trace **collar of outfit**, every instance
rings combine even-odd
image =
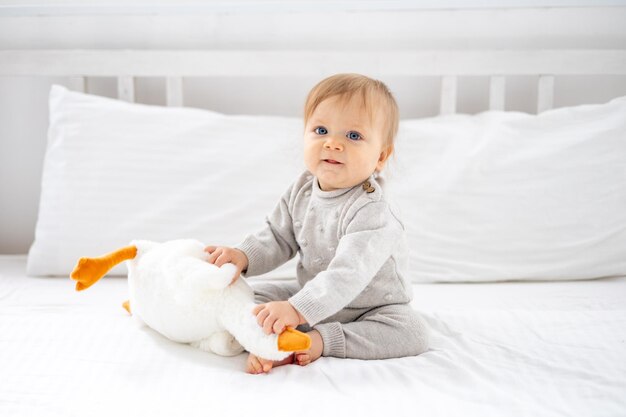
[[[356,188],[361,188],[368,193],[374,192],[376,188],[372,185],[376,179],[376,175],[374,172],[368,179],[361,183],[352,187],[347,188],[343,188],[330,191],[325,191],[320,188],[318,180],[316,177],[314,177],[312,187],[312,193],[316,198],[327,199],[331,199],[339,197],[343,195]]]

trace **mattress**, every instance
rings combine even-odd
[[[120,305],[128,297],[125,278],[105,278],[86,291],[77,293],[70,278],[34,278],[25,276],[25,256],[0,256],[0,416],[172,416],[253,415],[294,416],[320,415],[527,416],[626,416],[626,276],[587,281],[471,284],[415,284],[413,306],[425,316],[432,330],[431,349],[420,356],[376,361],[323,358],[305,367],[289,365],[276,368],[268,375],[249,375],[244,372],[246,354],[227,359],[170,341],[133,320]]]

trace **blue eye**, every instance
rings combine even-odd
[[[345,135],[351,140],[352,140],[356,141],[362,139],[362,137],[358,132],[354,131],[350,131]]]
[[[324,135],[328,133],[328,130],[325,128],[321,126],[314,129],[314,132],[321,135]]]

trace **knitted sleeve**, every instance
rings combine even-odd
[[[247,269],[243,272],[244,276],[249,277],[263,274],[272,270],[278,267],[294,257],[298,250],[298,246],[294,234],[292,218],[289,209],[290,196],[293,189],[292,185],[281,198],[273,211],[266,218],[265,225],[262,229],[255,233],[247,236],[242,242],[234,247],[245,253],[249,262]]]

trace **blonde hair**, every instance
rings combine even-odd
[[[383,141],[385,148],[392,154],[394,147],[394,139],[398,131],[399,117],[399,111],[396,101],[388,88],[383,82],[358,74],[349,73],[345,74],[337,74],[324,79],[314,86],[309,93],[305,103],[304,112],[304,122],[305,126],[318,105],[323,101],[331,97],[338,96],[343,104],[348,102],[354,97],[360,97],[362,103],[366,110],[370,121],[375,120],[375,116],[381,112],[383,123]]]

